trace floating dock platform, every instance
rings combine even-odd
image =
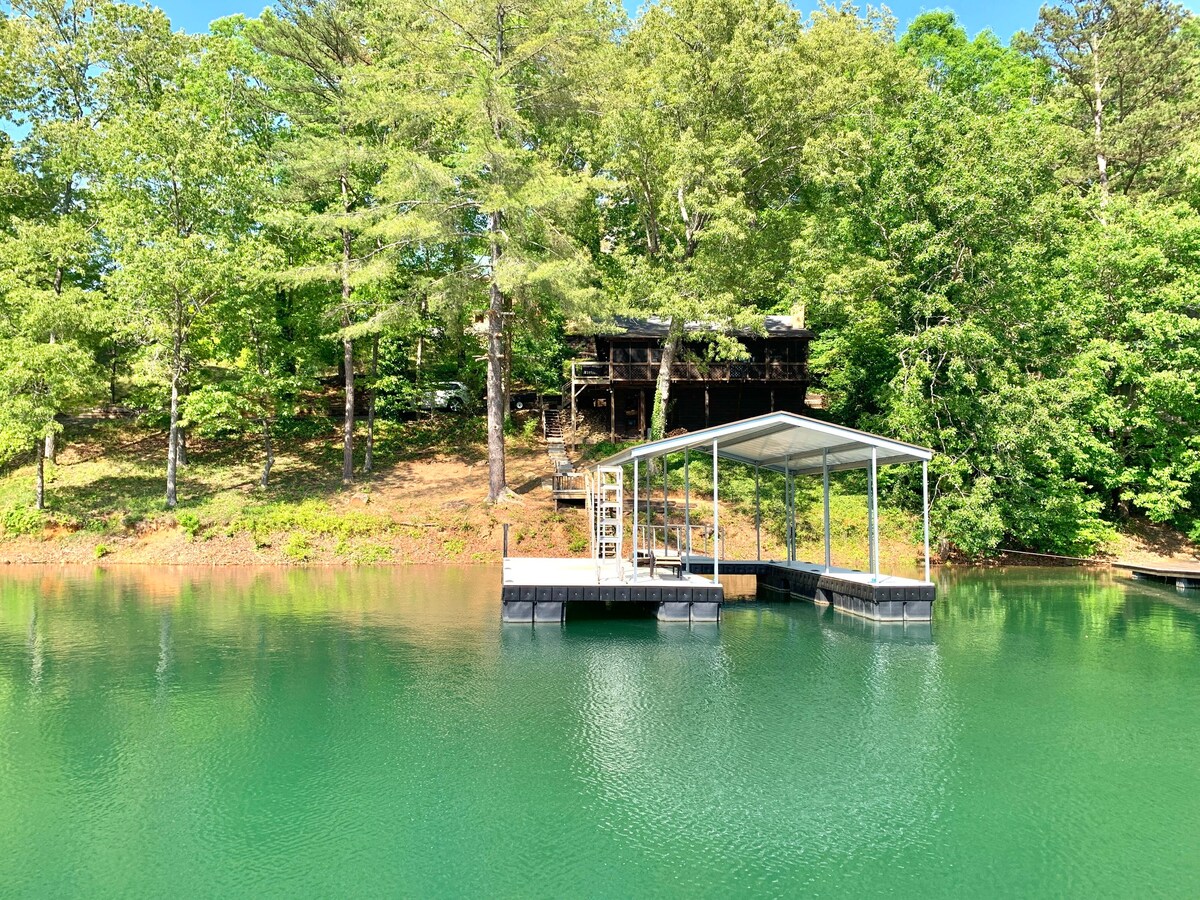
[[[623,562],[619,571],[610,563],[599,569],[592,558],[506,558],[503,563],[502,602],[502,621],[513,623],[559,623],[565,620],[566,603],[653,603],[658,605],[658,618],[663,621],[694,622],[718,622],[724,595],[722,586],[698,574],[661,575],[651,578],[648,572],[640,572],[635,582],[631,563]]]
[[[1200,565],[1192,566],[1165,566],[1145,565],[1132,563],[1118,562],[1113,566],[1129,571],[1134,579],[1157,581],[1163,583],[1174,584],[1178,590],[1200,589]]]
[[[718,622],[724,599],[724,587],[710,580],[715,562],[709,557],[690,557],[690,572],[651,576],[641,569],[635,582],[631,565],[625,562],[619,573],[611,566],[599,571],[593,559],[513,558],[504,559],[502,590],[502,621],[512,623],[563,623],[568,603],[631,603],[656,604],[659,621],[690,622]],[[932,583],[895,576],[877,576],[851,569],[830,568],[804,562],[719,560],[719,574],[755,576],[760,590],[790,599],[799,599],[833,607],[874,622],[929,622],[936,589]]]

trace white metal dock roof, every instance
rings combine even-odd
[[[928,461],[934,454],[929,449],[788,412],[775,412],[637,445],[599,462],[596,466],[617,466],[692,449],[710,452],[716,441],[718,457],[781,472],[803,475],[821,473],[827,460],[830,472],[869,467],[874,449],[878,465]]]

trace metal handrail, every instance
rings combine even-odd
[[[671,367],[672,381],[735,381],[804,380],[807,376],[807,364],[799,362],[741,361],[736,360],[727,362],[676,362]],[[610,381],[654,381],[658,376],[660,364],[656,362],[625,362],[573,361],[572,366],[573,379],[606,379]]]
[[[705,556],[713,556],[712,549],[717,542],[713,541],[712,526],[694,524],[689,527],[681,524],[657,524],[647,525],[642,523],[635,526],[639,537],[639,549],[644,548],[651,552],[668,554],[689,555],[694,553]],[[723,529],[719,536],[720,548],[724,548],[724,535]]]

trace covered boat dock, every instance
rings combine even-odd
[[[512,622],[562,622],[567,602],[657,602],[659,618],[666,621],[716,621],[723,601],[722,575],[754,575],[761,588],[822,603],[877,621],[929,621],[935,591],[929,577],[928,464],[932,450],[788,412],[776,412],[629,447],[588,469],[586,491],[592,559],[505,558],[502,590],[503,619]],[[878,470],[882,465],[921,464],[924,541],[924,578],[918,580],[879,572]],[[830,474],[855,469],[867,471],[868,571],[834,567],[831,557]],[[749,467],[754,471],[756,552],[754,559],[727,559],[720,517],[719,474],[721,462]],[[797,559],[795,478],[806,476],[822,479],[824,558],[820,563]],[[782,475],[786,533],[786,559],[762,559],[762,473]],[[694,453],[712,460],[712,523],[693,523],[689,466]],[[674,456],[684,458],[683,516],[672,523],[666,465],[661,465],[662,485],[652,484],[654,466]],[[650,495],[659,485],[662,493],[661,522],[653,522],[657,509]],[[627,511],[625,501],[627,482],[633,498]]]

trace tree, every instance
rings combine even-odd
[[[689,0],[649,8],[623,43],[605,101],[606,168],[615,180],[606,192],[604,235],[611,258],[608,283],[620,309],[635,315],[660,317],[668,323],[657,378],[651,428],[652,437],[663,436],[672,372],[688,323],[704,328],[721,353],[736,355],[741,346],[729,336],[734,329],[761,326],[761,304],[775,304],[759,292],[766,278],[753,270],[780,235],[770,230],[787,198],[793,167],[801,156],[803,114],[788,91],[798,86],[793,76],[800,33],[798,18],[785,4],[752,0]]]
[[[936,11],[919,14],[910,24],[898,43],[900,50],[916,58],[928,74],[928,85],[933,91],[951,93],[978,112],[1002,112],[1013,107],[1045,102],[1049,97],[1053,86],[1048,65],[1003,44],[992,31],[986,29],[970,40],[953,12]]]
[[[1197,50],[1182,28],[1191,16],[1184,8],[1167,0],[1063,0],[1053,5],[1043,6],[1032,34],[1018,35],[1013,42],[1052,67],[1074,100],[1071,124],[1085,137],[1094,163],[1094,181],[1104,201],[1114,188],[1126,193],[1161,186],[1161,164],[1192,132],[1200,119],[1200,96],[1197,92]]]
[[[78,339],[96,305],[90,288],[96,281],[95,210],[86,179],[87,160],[95,128],[107,113],[105,99],[97,95],[96,74],[116,11],[113,4],[104,0],[18,0],[12,4],[13,17],[6,21],[12,37],[10,115],[15,123],[28,129],[13,149],[14,167],[24,175],[8,241],[0,252],[13,261],[14,286],[25,309],[18,318],[29,329],[25,337],[50,343]],[[44,453],[55,459],[57,428],[47,430]]]
[[[287,372],[285,344],[270,284],[265,277],[259,284],[247,284],[246,289],[227,296],[216,314],[218,318],[239,326],[222,328],[215,336],[214,361],[220,365],[221,375],[189,394],[184,405],[185,418],[195,424],[200,433],[223,437],[257,430],[262,445],[262,467],[258,485],[266,491],[275,461],[275,431],[278,421],[294,415],[295,399],[303,384],[302,373]]]
[[[586,198],[586,170],[576,132],[586,133],[588,73],[597,54],[606,49],[615,19],[604,7],[582,0],[434,0],[428,3],[404,1],[390,5],[392,60],[402,82],[422,99],[431,128],[441,137],[425,157],[443,167],[449,189],[439,201],[448,215],[456,209],[467,212],[465,241],[469,241],[463,274],[486,287],[487,302],[483,328],[487,362],[488,502],[508,498],[504,442],[511,337],[515,321],[554,301],[570,307],[588,290],[589,262],[567,227]]]
[[[274,106],[286,118],[286,139],[281,145],[285,169],[284,204],[278,225],[306,250],[281,274],[295,284],[333,284],[338,287],[329,309],[339,329],[344,380],[343,453],[342,481],[348,485],[354,480],[355,364],[353,337],[348,329],[359,319],[360,306],[355,295],[356,288],[379,275],[371,265],[377,250],[369,235],[374,213],[373,193],[382,170],[375,112],[363,105],[357,86],[357,73],[371,64],[374,51],[365,31],[367,5],[356,0],[281,0],[277,10],[267,9],[253,31],[255,43],[269,59],[265,74]]]
[[[181,417],[181,394],[198,338],[214,324],[210,315],[220,300],[255,278],[268,254],[256,227],[255,202],[267,180],[257,140],[270,131],[270,115],[250,95],[254,88],[239,62],[236,43],[219,36],[201,38],[171,32],[166,18],[157,11],[138,9],[104,78],[105,88],[120,99],[99,132],[97,184],[103,195],[102,229],[113,250],[115,267],[105,278],[111,291],[133,306],[144,326],[148,368],[169,390],[166,501],[169,508],[176,506]]]

